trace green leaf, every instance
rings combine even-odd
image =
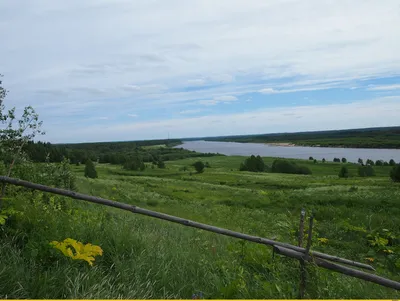
[[[5,215],[0,214],[0,225],[4,225],[6,221],[7,218],[9,218]]]

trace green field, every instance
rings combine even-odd
[[[274,299],[298,298],[299,263],[293,259],[272,255],[272,248],[175,224],[58,196],[47,198],[40,193],[14,187],[8,189],[8,198],[4,201],[23,214],[18,214],[0,229],[0,298],[83,298],[87,299],[128,298],[176,298],[191,299],[194,293],[202,292],[205,299],[229,298],[242,298]],[[357,164],[347,164],[351,178],[339,179],[337,175],[343,164],[296,160],[312,170],[312,175],[239,172],[238,168],[244,157],[217,157],[201,158],[211,165],[198,175],[191,165],[197,158],[166,162],[167,169],[148,168],[142,172],[125,171],[119,165],[97,164],[98,179],[83,178],[84,165],[72,167],[77,177],[77,191],[119,201],[193,220],[250,234],[295,244],[300,212],[303,207],[310,213],[314,209],[316,218],[312,249],[370,264],[376,268],[378,274],[400,282],[400,186],[389,179],[390,166],[375,166],[376,177],[357,178]],[[400,292],[309,265],[306,298],[342,299],[399,299]],[[103,256],[97,257],[92,268],[85,261],[74,261],[48,246],[50,241],[70,238],[100,246],[104,251]],[[266,164],[271,164],[272,158],[265,158]],[[369,240],[374,240],[376,245],[372,246]]]

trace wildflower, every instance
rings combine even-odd
[[[99,246],[93,245],[89,243],[84,246],[82,243],[70,238],[66,238],[63,242],[51,241],[50,245],[59,250],[64,254],[64,256],[72,258],[74,260],[83,260],[87,262],[91,266],[93,266],[94,257],[99,255],[102,256],[103,250]]]
[[[393,250],[388,249],[386,249],[384,250],[383,251],[388,254],[393,254],[394,253]]]
[[[327,243],[328,241],[328,239],[326,238],[318,238],[318,241],[321,243]]]
[[[365,259],[370,262],[374,262],[374,258],[370,257],[366,258]]]

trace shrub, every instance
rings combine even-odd
[[[334,157],[333,162],[338,163],[340,163],[340,159],[339,158],[335,158]]]
[[[211,168],[210,164],[208,163],[210,162],[206,162],[205,165],[206,168]]]
[[[139,160],[141,159],[136,157],[129,160],[124,163],[123,168],[127,170],[132,170],[136,171],[141,170],[141,171],[145,170],[146,166],[143,161]]]
[[[362,159],[360,158],[359,157],[358,162],[359,164],[363,165],[364,164]]]
[[[310,155],[309,160],[313,160],[315,159],[311,156]]]
[[[364,166],[360,166],[358,169],[358,173],[360,177],[364,177],[375,176],[375,172],[372,166],[370,165],[366,165]]]
[[[375,163],[376,166],[383,166],[383,163],[385,163],[381,160],[377,160]]]
[[[390,167],[391,166],[395,166],[396,164],[396,163],[392,158],[389,162]]]
[[[193,165],[195,169],[197,172],[198,173],[202,173],[204,170],[205,166],[203,162],[202,161],[198,161],[193,164]]]
[[[271,171],[275,173],[279,173],[298,174],[310,174],[312,173],[310,169],[308,167],[304,166],[299,166],[295,163],[291,162],[287,160],[279,159],[275,159],[272,165]]]
[[[323,157],[322,162],[325,163],[326,161],[325,157],[324,159]]]
[[[394,166],[390,173],[390,175],[391,179],[395,182],[400,182],[400,164],[396,164],[398,165]]]
[[[372,159],[367,159],[366,164],[369,165],[373,166],[374,165],[374,161],[370,160]]]
[[[96,178],[98,177],[97,172],[93,163],[90,159],[87,159],[84,172],[85,177],[92,178]]]
[[[261,172],[265,171],[266,167],[264,162],[262,158],[259,156],[255,157],[257,156],[252,155],[252,156],[248,158],[242,163],[241,164],[239,170],[242,171]]]
[[[347,159],[346,158],[342,158],[341,161],[343,163],[347,163]]]
[[[158,168],[163,169],[165,169],[165,165],[164,161],[160,160],[159,160],[157,164]]]
[[[315,160],[314,158],[314,164],[318,163],[317,162],[316,158]]]
[[[339,177],[342,178],[348,178],[349,176],[349,172],[347,167],[345,166],[344,166],[340,169],[339,173]]]

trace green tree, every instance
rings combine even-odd
[[[363,165],[364,164],[362,159],[360,158],[359,157],[358,162],[359,164]]]
[[[339,177],[342,178],[348,178],[349,176],[349,172],[347,167],[346,166],[342,166],[342,167],[339,172]]]
[[[299,174],[310,174],[312,173],[310,169],[308,167],[304,166],[298,166],[296,163],[281,159],[275,159],[270,170],[274,173],[278,173]]]
[[[193,164],[193,165],[195,169],[198,173],[202,173],[204,170],[205,166],[203,162],[202,161],[198,161]]]
[[[381,160],[377,160],[375,163],[376,166],[383,166],[383,163],[385,163]]]
[[[392,181],[396,182],[400,182],[400,164],[398,164],[394,166],[390,173],[390,177],[392,180]]]
[[[313,160],[315,159],[311,156],[310,155],[309,160]]]
[[[343,157],[341,160],[342,163],[347,163],[347,159]]]
[[[265,171],[266,167],[266,166],[262,158],[258,155],[257,157],[253,155],[248,158],[242,163],[241,164],[239,170],[242,171],[261,172]]]
[[[85,177],[92,178],[96,178],[98,177],[97,172],[95,168],[94,163],[89,159],[86,160],[86,161],[84,173]]]
[[[324,159],[323,157],[322,162],[325,163],[326,161],[325,157]]]
[[[39,116],[31,106],[25,107],[21,117],[17,119],[15,111],[15,107],[7,111],[6,110],[4,104],[4,100],[8,92],[2,87],[2,81],[0,81],[0,160],[8,164],[6,175],[10,178],[13,169],[18,160],[26,160],[27,158],[26,154],[24,151],[24,147],[38,135],[44,135],[45,133],[41,129],[42,121],[39,121]],[[1,205],[1,201],[4,196],[6,188],[6,184],[4,183],[1,190],[0,197],[0,207]]]
[[[392,158],[389,162],[390,167],[391,166],[395,166],[396,164],[396,163]]]
[[[334,157],[333,162],[338,163],[340,163],[340,159],[339,158],[335,158]]]
[[[374,161],[370,160],[372,159],[367,159],[366,164],[369,165],[374,166],[375,165]]]
[[[364,177],[375,176],[375,172],[372,166],[370,165],[367,165],[363,166],[359,166],[358,171],[358,173],[360,177]]]
[[[157,163],[158,168],[163,169],[165,169],[166,166],[165,165],[164,161],[163,161],[160,159]]]

